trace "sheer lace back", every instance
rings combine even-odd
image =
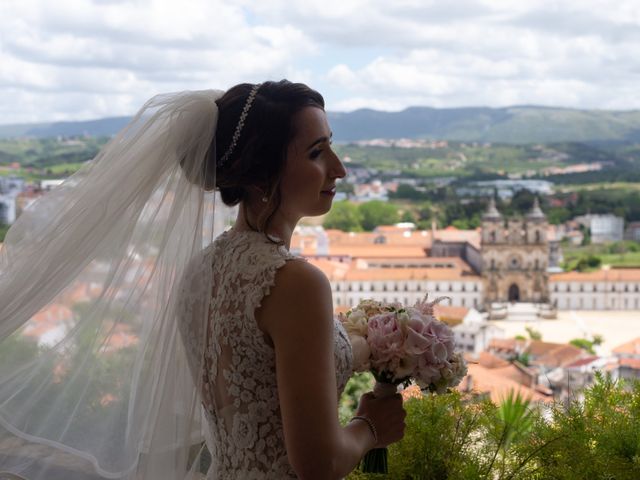
[[[208,423],[207,444],[213,456],[212,464],[219,470],[209,472],[209,478],[297,478],[287,459],[278,399],[275,366],[275,352],[267,336],[258,328],[254,313],[273,285],[277,269],[290,260],[305,261],[302,257],[291,254],[285,247],[273,244],[261,233],[228,231],[219,236],[213,244],[203,251],[202,261],[194,263],[188,279],[183,283],[184,313],[180,329],[191,356],[200,351],[196,348],[203,337],[206,341],[203,378],[203,406]],[[337,388],[340,395],[352,371],[352,354],[348,338],[339,321],[334,320],[334,339]],[[197,296],[207,294],[197,289],[198,270],[213,268],[213,284],[207,331],[203,332],[191,318],[202,318],[192,305],[198,305]],[[191,358],[192,365],[197,365],[196,358]]]

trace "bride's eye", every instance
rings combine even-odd
[[[316,149],[312,151],[311,151],[310,155],[309,155],[311,159],[314,159],[318,157],[322,151],[322,149]]]

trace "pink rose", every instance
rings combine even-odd
[[[406,326],[407,337],[405,342],[404,349],[407,354],[414,355],[421,355],[431,348],[433,340],[427,327],[433,320],[424,317],[417,312],[413,311],[412,310],[410,318]]]
[[[430,364],[437,364],[439,365],[444,363],[453,356],[455,347],[454,336],[450,328],[442,322],[434,320],[427,324],[420,334],[430,340],[429,347],[424,351],[423,355]]]
[[[400,359],[403,355],[404,335],[394,312],[386,312],[374,316],[369,319],[369,328],[367,340],[371,350],[371,363],[373,367],[380,371],[385,369],[385,368],[393,358]]]

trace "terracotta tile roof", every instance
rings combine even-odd
[[[439,304],[434,306],[434,316],[439,320],[451,326],[456,325],[462,322],[469,312],[469,308],[464,307],[445,305]]]
[[[445,229],[436,231],[435,239],[446,242],[467,242],[479,250],[481,247],[481,230],[480,228],[473,230],[460,230],[453,227],[448,227]]]
[[[591,355],[590,356],[584,357],[572,362],[565,365],[564,368],[577,368],[588,365],[591,363],[600,359],[600,357]]]
[[[429,248],[432,242],[431,232],[425,230],[415,231],[408,231],[404,230],[400,231],[370,232],[344,232],[337,230],[325,230],[330,245],[338,246],[359,245],[396,245],[419,246],[423,248]],[[374,241],[383,235],[386,240],[386,244],[375,244]]]
[[[335,255],[332,250],[348,246],[385,246],[389,247],[410,246],[429,249],[434,239],[446,242],[468,242],[479,249],[480,245],[481,229],[461,230],[451,227],[435,231],[435,236],[431,230],[413,230],[402,227],[384,226],[378,226],[375,232],[344,232],[334,229],[325,230],[329,243],[331,255]],[[291,248],[310,249],[315,253],[316,245],[315,235],[294,232],[291,242]],[[373,242],[381,236],[385,238],[386,244],[377,244]]]
[[[468,273],[460,269],[422,268],[370,268],[366,269],[352,269],[346,272],[343,279],[347,281],[400,280],[455,280],[480,281],[481,277],[476,274]]]
[[[628,367],[635,370],[640,370],[640,359],[632,358],[621,358],[619,362],[620,367],[621,366]]]
[[[364,245],[360,244],[354,245],[338,245],[330,243],[328,249],[328,255],[333,256],[348,256],[354,258],[424,258],[427,256],[423,246],[406,245],[372,244]],[[309,256],[316,255],[317,252],[315,248],[304,248],[300,253],[304,256]]]
[[[514,352],[518,349],[523,349],[527,341],[522,340],[518,340],[514,338],[508,338],[504,339],[500,338],[493,338],[489,343],[487,348],[490,350],[495,350],[503,352]]]
[[[640,336],[628,342],[623,344],[616,347],[612,350],[612,353],[617,354],[635,355],[640,357]]]
[[[402,233],[406,231],[411,231],[414,229],[410,227],[403,227],[395,225],[382,225],[375,228],[373,232],[380,233]]]
[[[614,282],[640,282],[640,268],[616,268],[612,269],[602,269],[591,272],[565,272],[552,274],[548,277],[550,282],[599,282],[603,281]]]
[[[493,368],[491,370],[498,375],[511,380],[527,387],[531,387],[532,383],[535,383],[536,374],[530,369],[519,363],[511,363],[507,362],[507,365]]]
[[[505,367],[511,364],[509,362],[491,353],[486,351],[482,351],[479,355],[478,361],[479,365],[485,368],[490,369]]]
[[[497,404],[501,403],[512,390],[531,401],[548,403],[553,401],[552,397],[541,394],[534,388],[530,388],[519,383],[506,376],[495,369],[488,369],[476,364],[468,364],[468,374],[457,388],[463,392],[468,390],[470,378],[471,378],[471,387],[472,392],[481,393],[489,393],[491,400]]]
[[[566,345],[560,344],[559,346],[535,357],[530,363],[533,365],[542,365],[548,367],[556,367],[565,366],[577,360],[586,355],[584,350],[572,345]],[[527,348],[527,353],[531,353]]]

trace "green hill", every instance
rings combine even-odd
[[[387,112],[368,109],[362,109],[351,112],[329,112],[328,117],[334,133],[334,141],[345,143],[376,138],[388,138],[441,139],[468,142],[487,142],[517,144],[569,142],[587,142],[591,143],[612,142],[640,143],[640,111],[581,110],[577,109],[534,106],[515,106],[502,108],[471,107],[438,109],[427,107],[411,107],[399,112]],[[61,122],[42,124],[0,125],[0,138],[23,137],[43,138],[61,136],[111,136],[126,124],[128,117],[115,117],[83,122]]]

